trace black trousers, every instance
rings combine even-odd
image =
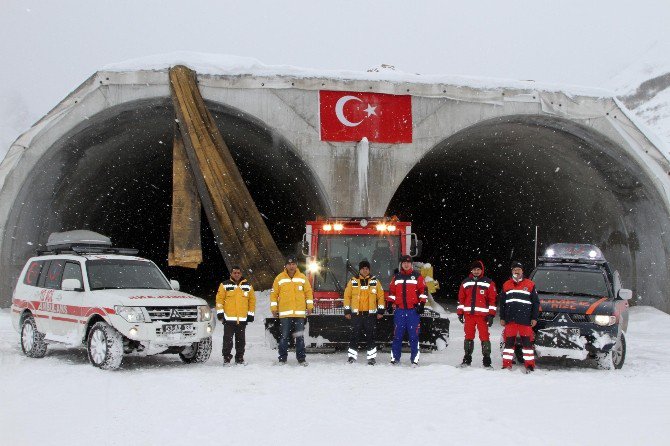
[[[230,322],[226,321],[224,324],[223,347],[222,351],[224,360],[228,362],[232,359],[233,335],[235,338],[235,361],[239,362],[243,360],[245,349],[245,336],[246,322]]]
[[[352,333],[349,346],[350,349],[357,350],[361,332],[365,335],[367,347],[367,351],[371,351],[376,347],[375,338],[376,314],[370,314],[366,312],[363,314],[353,314],[351,318],[352,326]]]

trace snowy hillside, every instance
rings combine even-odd
[[[619,74],[611,79],[608,85],[616,94],[619,99],[631,110],[665,143],[666,147],[670,147],[670,59],[666,56],[670,51],[670,45],[657,44],[643,53],[640,57]]]
[[[296,444],[343,445],[448,444],[483,445],[590,445],[602,443],[652,445],[667,444],[665,433],[670,404],[667,345],[670,334],[670,316],[650,307],[632,307],[626,363],[621,371],[602,371],[589,366],[541,362],[532,376],[500,369],[500,356],[494,355],[495,371],[482,370],[479,344],[472,369],[456,368],[462,356],[463,328],[452,314],[451,344],[446,350],[422,355],[420,368],[410,368],[405,354],[401,367],[389,366],[385,352],[377,366],[347,365],[345,353],[308,356],[309,368],[297,367],[291,353],[287,367],[273,366],[277,353],[266,345],[261,317],[247,329],[247,366],[221,367],[221,327],[217,325],[213,355],[205,365],[185,365],[173,355],[126,358],[120,370],[111,373],[89,366],[85,351],[52,347],[44,359],[29,359],[21,353],[16,332],[12,329],[8,310],[0,310],[0,445],[68,445],[83,442],[98,445],[179,445],[210,444],[281,445]],[[499,340],[500,327],[495,323],[492,336],[494,344]],[[258,307],[267,314],[267,292]]]

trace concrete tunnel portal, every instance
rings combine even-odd
[[[388,212],[414,222],[414,229],[424,240],[423,257],[439,265],[436,276],[453,291],[467,272],[471,260],[482,259],[488,268],[487,272],[499,285],[509,277],[509,265],[512,259],[521,260],[529,273],[534,263],[535,226],[538,226],[538,255],[552,242],[595,243],[621,273],[624,286],[633,289],[645,304],[662,303],[668,270],[665,248],[668,244],[668,215],[660,196],[647,177],[640,175],[638,166],[621,149],[601,135],[566,120],[533,116],[512,116],[481,123],[455,134],[432,149],[408,174],[389,204]]]
[[[227,270],[205,215],[201,215],[203,262],[196,270],[167,266],[167,258],[171,212],[172,186],[172,148],[175,118],[172,103],[166,99],[135,102],[111,108],[91,118],[55,143],[33,170],[32,181],[26,182],[20,194],[24,206],[12,208],[9,218],[15,249],[5,249],[2,253],[14,252],[19,264],[34,253],[34,245],[25,250],[25,240],[38,240],[43,243],[51,232],[75,229],[89,229],[110,236],[115,245],[138,248],[142,256],[154,260],[169,277],[179,280],[183,290],[212,299]],[[282,253],[292,251],[304,231],[304,222],[314,216],[327,214],[327,208],[312,173],[293,152],[286,141],[253,118],[221,104],[207,103],[257,206]]]
[[[670,218],[657,184],[622,147],[596,131],[570,120],[551,116],[526,114],[499,117],[473,124],[439,142],[418,159],[385,208],[386,214],[412,221],[414,230],[424,242],[421,260],[436,264],[436,278],[443,283],[443,295],[454,296],[455,288],[473,259],[482,259],[499,285],[506,277],[512,257],[532,267],[535,225],[539,227],[540,250],[553,241],[595,243],[621,272],[624,286],[633,289],[640,302],[667,310],[670,276],[666,259]],[[166,266],[171,212],[172,148],[175,117],[170,98],[158,97],[115,104],[84,120],[55,141],[31,168],[8,212],[0,254],[3,271],[3,290],[13,290],[6,271],[16,272],[50,232],[85,228],[109,235],[117,245],[139,248],[142,256],[152,259],[171,277],[180,281],[183,290],[212,299],[226,268],[204,214],[201,229],[204,262],[195,270]],[[286,138],[261,120],[234,107],[210,100],[206,102],[272,235],[283,253],[294,253],[308,219],[332,214],[332,206],[321,179]],[[402,145],[388,150],[404,150]]]

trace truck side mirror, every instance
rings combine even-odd
[[[64,291],[83,291],[83,288],[81,283],[79,279],[69,278],[71,279],[66,279],[62,281],[61,288]]]
[[[632,297],[632,290],[628,289],[623,289],[623,288],[619,290],[618,294],[618,298],[625,300],[630,300]]]
[[[309,244],[307,240],[307,233],[305,233],[304,232],[302,241],[300,244],[300,248],[302,253],[305,257],[309,256]]]
[[[170,286],[171,286],[173,290],[178,291],[180,290],[180,285],[178,281],[176,280],[170,280]]]
[[[421,255],[422,245],[422,241],[417,238],[416,234],[411,234],[410,253],[409,251],[410,256],[415,257],[419,256]]]

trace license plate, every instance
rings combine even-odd
[[[170,324],[163,326],[163,333],[166,335],[189,334],[195,331],[195,328],[193,324]]]

